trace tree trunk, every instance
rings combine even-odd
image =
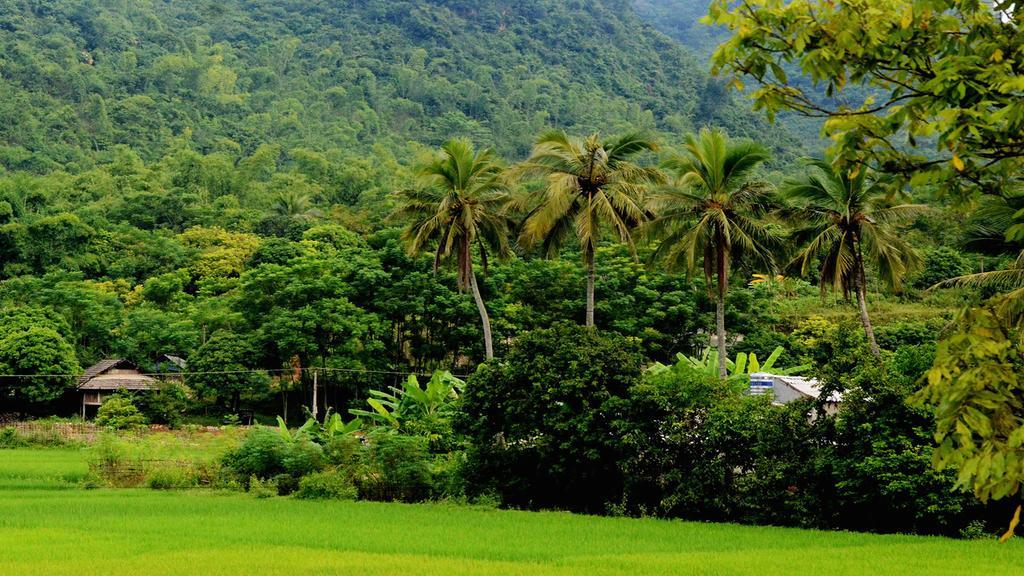
[[[595,305],[595,273],[594,252],[593,247],[588,247],[586,256],[587,276],[586,305],[586,312],[585,325],[588,327],[595,327],[594,313]]]
[[[479,312],[483,328],[485,349],[486,359],[489,360],[493,359],[493,348],[491,326],[489,316],[480,292],[475,273],[471,271],[469,277],[472,293]]]
[[[288,391],[282,388],[282,403],[283,411],[282,416],[287,422],[288,416]]]
[[[871,353],[876,357],[880,357],[880,350],[877,344],[875,336],[868,312],[866,301],[866,276],[864,270],[863,262],[858,254],[856,265],[855,276],[855,289],[861,322],[867,338]]]
[[[312,404],[312,408],[311,412],[313,419],[318,419],[318,374],[315,369],[313,372]]]
[[[727,366],[726,333],[725,328],[725,298],[728,288],[728,263],[724,245],[720,243],[716,249],[717,279],[716,310],[716,334],[718,358],[718,370],[720,378],[724,380],[728,377]]]

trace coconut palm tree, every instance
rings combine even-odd
[[[975,252],[1002,256],[1016,254],[1024,244],[1024,187],[1003,189],[997,194],[985,194],[979,199],[964,226],[965,240],[965,247]]]
[[[977,251],[996,255],[1016,257],[1010,265],[1003,269],[984,271],[947,280],[937,286],[965,285],[994,290],[1001,293],[994,301],[997,313],[1014,325],[1024,324],[1024,247],[1024,188],[1004,189],[999,195],[987,195],[982,198],[966,224],[967,246]]]
[[[849,170],[836,168],[826,160],[810,160],[805,175],[786,183],[783,194],[792,205],[791,211],[798,223],[793,237],[803,248],[794,261],[804,274],[814,261],[820,262],[820,285],[823,291],[829,288],[840,290],[848,297],[851,292],[855,293],[861,319],[871,351],[876,356],[880,354],[866,304],[866,264],[873,264],[883,282],[893,290],[901,289],[906,275],[921,266],[921,256],[899,234],[898,226],[912,222],[915,218],[929,210],[926,205],[898,203],[901,198],[870,175],[866,166]]]
[[[653,254],[653,260],[663,262],[669,270],[685,269],[692,271],[701,263],[708,287],[715,284],[718,373],[722,379],[727,377],[727,361],[725,319],[725,304],[731,266],[747,259],[769,273],[774,273],[773,251],[779,240],[777,229],[764,219],[773,206],[771,185],[754,178],[753,171],[770,157],[765,147],[748,141],[730,141],[722,131],[705,129],[696,136],[691,135],[686,140],[683,153],[666,159],[662,165],[670,175],[670,184],[652,194],[649,205],[654,217],[645,227],[646,235],[661,241]]]
[[[435,242],[434,265],[435,272],[443,260],[453,258],[456,264],[459,290],[469,289],[474,297],[483,327],[486,358],[493,359],[493,347],[490,321],[473,268],[473,251],[478,250],[481,264],[486,268],[489,252],[503,258],[510,253],[509,236],[510,222],[504,212],[509,196],[503,177],[504,166],[491,149],[476,151],[471,142],[465,139],[454,139],[443,144],[437,157],[418,165],[415,172],[418,187],[399,192],[399,205],[394,216],[412,220],[402,235],[411,254],[420,253]]]
[[[996,290],[1001,293],[993,299],[994,307],[1000,318],[1006,319],[1011,325],[1020,326],[1024,323],[1024,250],[1020,250],[1012,264],[1003,269],[976,273],[958,277],[939,284],[939,286],[971,286]]]
[[[526,247],[538,246],[546,257],[555,257],[572,235],[578,240],[587,271],[586,308],[586,326],[594,327],[595,252],[603,234],[609,229],[635,252],[632,230],[646,218],[642,198],[645,185],[662,181],[661,173],[655,168],[640,166],[633,161],[640,154],[658,149],[656,143],[644,134],[636,132],[605,140],[595,134],[584,139],[571,137],[562,131],[552,131],[540,136],[530,156],[517,170],[525,177],[535,176],[544,178],[542,189],[527,199],[534,206],[527,214],[520,236],[520,244]]]
[[[308,193],[302,191],[289,188],[277,192],[273,197],[273,202],[270,208],[274,214],[301,220],[310,220],[322,217],[323,213],[313,206],[312,201]]]

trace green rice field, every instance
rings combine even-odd
[[[907,536],[883,536],[773,528],[577,516],[568,514],[515,512],[451,505],[415,505],[301,501],[288,498],[256,499],[248,495],[208,491],[160,492],[144,489],[122,490],[83,490],[76,485],[87,473],[83,453],[74,450],[0,449],[0,576],[301,575],[606,575],[617,574],[640,575],[915,575],[1024,574],[1024,542],[965,541]]]

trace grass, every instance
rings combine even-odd
[[[31,490],[68,490],[87,475],[88,471],[84,449],[16,449],[12,450],[0,450],[0,506],[6,504],[8,496]],[[0,523],[4,517],[0,514]]]
[[[904,301],[896,297],[874,294],[869,300],[869,313],[874,323],[878,325],[903,321],[923,321],[935,318],[949,317],[962,308],[964,302],[945,292],[930,295],[919,301]],[[805,294],[775,301],[771,310],[790,325],[794,325],[811,316],[820,316],[834,322],[847,321],[859,322],[859,312],[854,302],[845,300],[841,295],[830,293],[823,298],[818,294]]]
[[[79,490],[69,481],[86,470],[81,451],[27,449],[0,451],[0,574],[24,576],[217,575],[312,575],[356,573],[370,576],[393,575],[529,574],[534,575],[783,575],[796,574],[861,575],[943,575],[1024,573],[1024,542],[1001,546],[991,541],[959,541],[936,538],[822,532],[773,528],[577,516],[560,513],[526,513],[444,505],[410,505],[303,501],[281,498],[258,500],[248,496],[207,491],[157,492],[146,490]]]

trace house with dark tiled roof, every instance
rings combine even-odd
[[[82,396],[81,409],[83,419],[90,413],[94,413],[107,397],[121,390],[134,391],[156,390],[160,384],[159,380],[143,373],[134,363],[123,359],[106,359],[87,369],[79,379],[77,388]]]

